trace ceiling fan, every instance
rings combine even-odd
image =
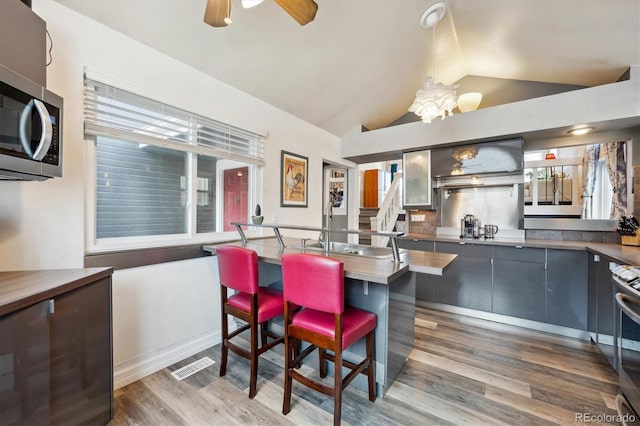
[[[314,20],[318,7],[317,3],[313,0],[275,0],[275,2],[301,25],[305,25]],[[231,10],[232,0],[207,0],[206,10],[205,11],[204,22],[214,27],[225,27],[231,23]],[[259,4],[264,0],[242,0],[242,4],[244,8],[249,8]]]

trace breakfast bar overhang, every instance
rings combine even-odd
[[[299,239],[283,237],[285,247],[281,248],[276,238],[268,238],[226,243],[246,247],[257,252],[259,263],[260,282],[277,286],[281,285],[281,255],[285,253],[299,253],[303,252],[340,259],[344,262],[345,286],[345,303],[375,313],[377,317],[377,325],[375,335],[375,344],[377,395],[382,396],[393,382],[403,367],[414,344],[415,299],[417,282],[416,273],[439,275],[454,261],[457,255],[404,250],[400,254],[400,262],[394,262],[391,257],[383,258],[331,252],[300,247]],[[343,353],[346,358],[358,362],[364,355],[364,341],[356,343]],[[356,386],[366,388],[364,377],[360,377],[354,382]],[[203,249],[215,255],[216,245],[206,245]]]

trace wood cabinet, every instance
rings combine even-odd
[[[111,297],[111,269],[96,268],[79,270],[43,271],[16,273],[0,273],[0,424],[107,424],[113,416],[113,381]]]

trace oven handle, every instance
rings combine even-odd
[[[618,394],[615,398],[615,402],[616,410],[619,416],[622,426],[628,426],[628,424],[625,420],[625,413],[634,413],[626,400],[622,394]]]
[[[615,297],[617,303],[621,310],[631,318],[635,323],[640,324],[640,315],[631,309],[627,303],[627,302],[636,306],[640,308],[640,303],[634,299],[622,293],[616,293]]]
[[[43,102],[37,99],[32,99],[25,107],[21,115],[19,133],[20,131],[20,141],[26,153],[34,160],[41,161],[47,153],[51,144],[53,131],[49,112]],[[42,131],[38,145],[34,153],[31,147],[31,142],[27,135],[27,130],[28,120],[34,107],[36,110],[41,123]]]

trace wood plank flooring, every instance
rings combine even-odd
[[[577,414],[616,415],[613,400],[618,390],[616,375],[594,344],[478,319],[417,307],[416,343],[405,368],[383,398],[369,403],[366,393],[354,387],[346,389],[343,399],[343,424],[360,425],[526,425],[575,424]],[[283,364],[281,347],[266,353],[260,359],[257,397],[248,400],[249,363],[230,352],[227,375],[219,378],[220,344],[203,352],[116,391],[115,400],[115,418],[109,425],[300,425],[331,424],[333,400],[294,382],[291,412],[286,417],[281,414],[282,400]],[[175,380],[169,373],[203,356],[210,356],[217,364],[181,381]]]

